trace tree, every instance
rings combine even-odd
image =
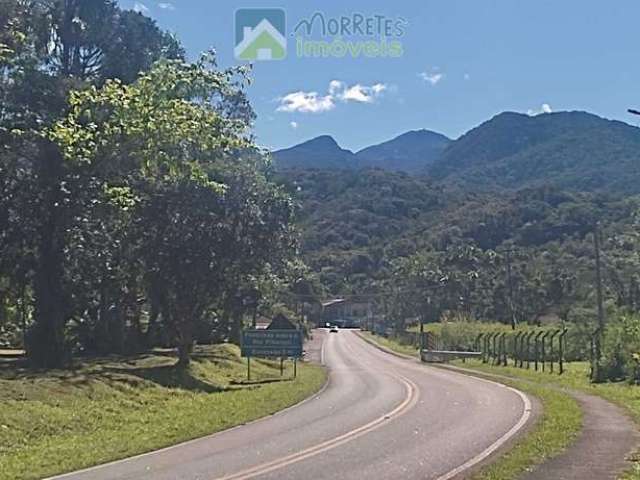
[[[70,314],[70,299],[65,280],[64,259],[69,246],[67,237],[72,222],[81,208],[68,186],[73,183],[77,186],[90,178],[92,172],[81,164],[67,161],[58,144],[46,132],[68,109],[67,94],[71,88],[81,88],[90,83],[101,84],[114,72],[110,66],[118,63],[125,53],[123,43],[114,42],[121,27],[121,12],[113,1],[98,1],[61,0],[35,1],[3,0],[0,18],[0,95],[2,99],[0,118],[1,174],[15,193],[3,198],[4,207],[11,213],[12,224],[2,233],[5,241],[13,240],[11,248],[3,249],[3,254],[14,254],[13,260],[27,279],[34,298],[34,322],[27,338],[28,351],[34,363],[44,366],[60,366],[68,356],[64,330]],[[128,63],[129,79],[164,55],[182,55],[175,41],[147,21],[143,34],[147,52],[141,64],[134,60]],[[17,229],[17,235],[9,234],[9,227]]]
[[[129,209],[144,266],[148,296],[155,304],[153,308],[171,330],[172,338],[179,350],[179,365],[187,366],[198,322],[215,306],[230,317],[232,338],[237,338],[241,327],[242,302],[239,293],[249,277],[261,275],[267,267],[276,271],[296,249],[291,228],[293,205],[284,191],[266,180],[266,160],[253,144],[248,131],[253,116],[242,90],[247,83],[246,68],[217,70],[211,56],[205,56],[200,62],[190,65],[174,61],[161,62],[131,85],[108,80],[103,87],[77,91],[72,94],[70,114],[52,129],[49,137],[62,147],[66,159],[94,172],[114,201]]]

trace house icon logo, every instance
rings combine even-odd
[[[235,14],[235,46],[234,50],[235,58],[242,61],[267,60],[280,60],[286,58],[286,26],[285,11],[281,9],[238,9]]]

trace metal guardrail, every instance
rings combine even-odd
[[[464,359],[467,358],[479,358],[482,356],[482,352],[469,352],[457,351],[435,350],[421,350],[421,360],[426,363],[447,363],[448,361],[460,358]]]

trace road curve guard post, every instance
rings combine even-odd
[[[565,345],[565,341],[564,339],[569,329],[565,328],[561,331],[559,338],[558,343],[559,341],[559,373],[561,376],[564,372],[564,357]]]
[[[247,380],[251,379],[250,359],[253,357],[276,358],[281,358],[281,375],[283,372],[283,358],[292,358],[294,362],[294,379],[297,374],[297,359],[302,357],[303,349],[303,336],[301,331],[296,329],[271,329],[252,329],[250,330],[243,330],[241,338],[241,356],[247,358]]]

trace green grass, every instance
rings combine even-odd
[[[277,362],[256,359],[251,362],[252,382],[246,382],[246,361],[240,358],[239,349],[231,345],[218,345],[199,348],[189,369],[181,373],[174,368],[175,358],[161,352],[125,359],[112,358],[83,362],[72,371],[34,372],[20,369],[7,362],[0,362],[0,479],[33,479],[74,470],[141,453],[223,430],[273,413],[302,400],[321,388],[327,378],[324,368],[309,364],[299,364],[297,379],[291,381],[292,368],[289,364],[282,380]]]
[[[424,331],[431,332],[440,335],[444,326],[460,326],[465,329],[473,329],[474,334],[495,332],[502,331],[507,332],[507,333],[512,331],[510,326],[503,323],[495,322],[473,322],[456,321],[454,322],[445,322],[427,323],[423,325]],[[418,332],[420,327],[416,325],[408,328],[408,331]],[[520,328],[525,328],[521,326]]]
[[[370,340],[388,349],[401,354],[412,356],[419,357],[418,349],[412,346],[402,344],[390,338],[383,337],[379,335],[375,335],[370,332],[366,331],[359,332],[363,338]]]
[[[529,469],[563,452],[573,441],[581,429],[582,421],[582,412],[576,400],[568,394],[545,385],[531,382],[513,375],[515,379],[503,380],[499,381],[529,394],[540,400],[543,410],[537,423],[506,452],[493,462],[482,468],[473,478],[477,480],[508,480],[516,478]],[[394,351],[411,355],[417,355],[416,349],[402,345],[394,340],[372,335],[367,332],[362,332],[365,337]],[[461,366],[474,368],[492,373],[498,373],[494,369],[479,362],[468,362]]]

